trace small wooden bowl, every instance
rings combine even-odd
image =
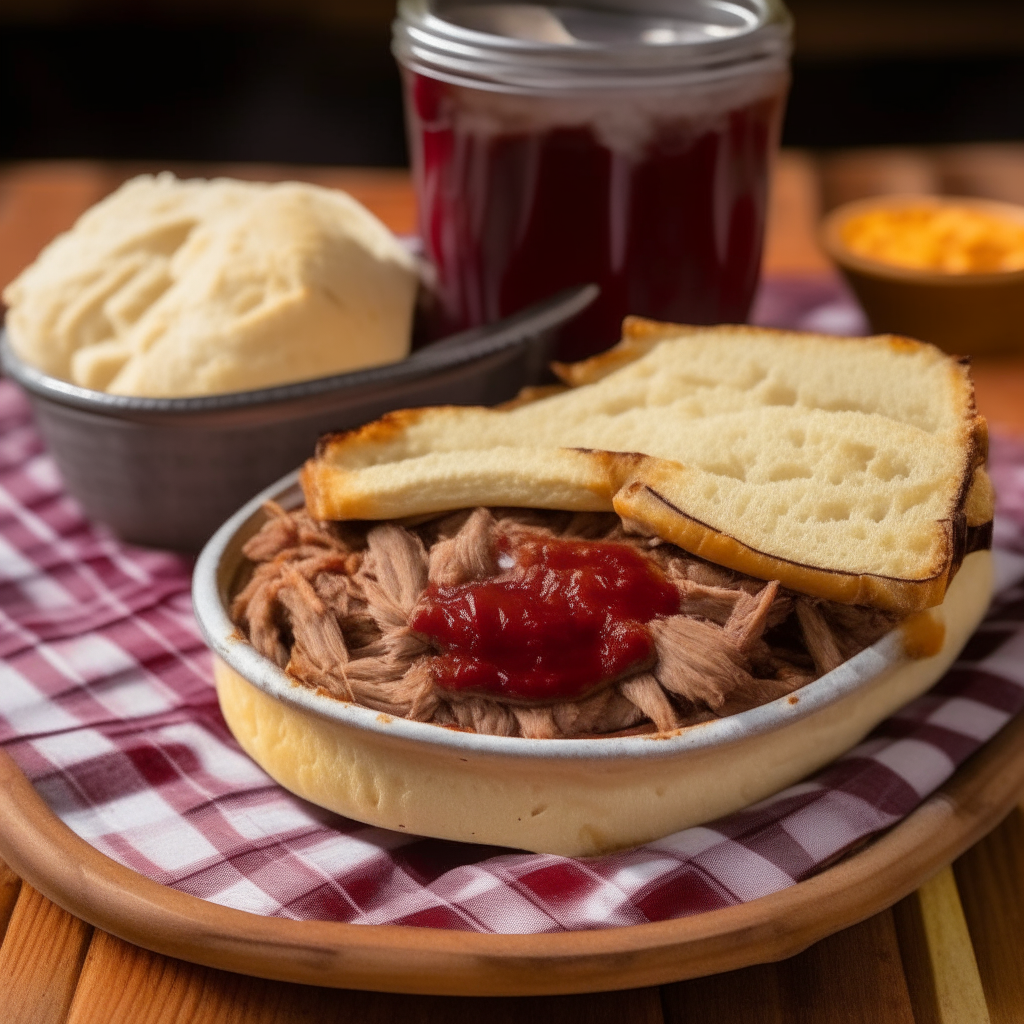
[[[1024,352],[1024,269],[991,273],[948,273],[904,267],[868,258],[851,251],[843,240],[843,227],[853,218],[875,210],[915,206],[951,206],[970,208],[1024,224],[1024,206],[973,198],[912,195],[891,195],[867,198],[845,204],[828,213],[821,226],[820,239],[827,253],[839,266],[859,300],[875,332],[900,334],[931,342],[949,353],[984,356]]]

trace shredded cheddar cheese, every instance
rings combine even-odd
[[[909,206],[875,210],[850,219],[842,228],[842,239],[852,252],[865,257],[901,266],[958,274],[969,273],[987,273],[1024,268],[1024,224],[965,206],[943,205]]]

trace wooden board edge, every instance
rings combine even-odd
[[[959,769],[951,779],[900,824],[861,851],[820,874],[783,891],[748,903],[677,920],[622,928],[537,935],[498,935],[393,926],[376,926],[263,917],[209,903],[153,881],[113,861],[71,832],[49,809],[6,753],[0,753],[0,856],[27,882],[76,916],[127,941],[159,953],[216,968],[282,981],[385,992],[431,995],[553,995],[658,985],[787,958],[826,936],[858,922],[897,902],[993,828],[1014,806],[1024,785],[1024,714],[1016,718]]]

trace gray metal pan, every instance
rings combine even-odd
[[[14,352],[5,333],[0,334],[0,367],[27,392],[39,427],[69,490],[91,519],[107,524],[123,539],[139,544],[197,551],[220,523],[254,494],[311,455],[317,437],[328,431],[350,429],[394,409],[440,404],[493,404],[514,396],[521,387],[541,381],[547,366],[548,344],[554,329],[588,305],[598,293],[590,284],[564,292],[497,323],[461,333],[420,350],[399,363],[267,389],[189,398],[138,398],[88,390],[47,375],[27,365]]]

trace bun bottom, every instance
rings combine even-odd
[[[593,740],[497,740],[422,726],[417,730],[438,729],[438,743],[403,735],[410,723],[375,716],[395,729],[367,728],[328,715],[337,701],[324,695],[324,716],[267,695],[219,659],[215,667],[217,691],[225,719],[242,748],[280,784],[300,797],[355,820],[409,834],[512,847],[567,856],[591,856],[637,845],[719,817],[767,797],[815,771],[860,741],[876,724],[931,687],[951,665],[985,613],[992,594],[992,552],[979,550],[966,558],[940,606],[922,614],[944,625],[942,645],[932,656],[912,660],[895,644],[889,657],[873,648],[814,683],[811,696],[801,691],[767,706],[708,725],[727,726],[713,742],[701,735],[706,725],[693,726],[665,739],[634,737],[600,741],[603,753],[589,751]],[[907,648],[920,633],[911,619],[905,632]]]

